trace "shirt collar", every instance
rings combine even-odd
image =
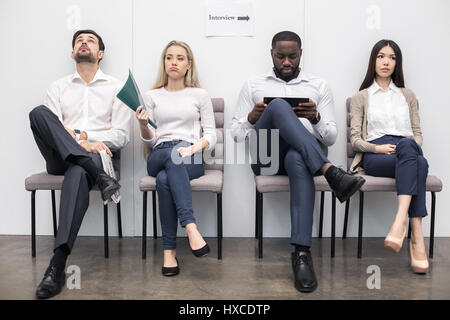
[[[107,77],[99,67],[93,79],[90,83],[93,83],[99,80],[108,80]],[[72,77],[72,81],[76,80],[74,79],[80,79],[78,80],[84,81],[81,77],[77,71],[76,70]]]
[[[309,81],[309,77],[305,74],[301,68],[300,69],[299,75],[295,78],[287,82],[277,77],[273,69],[272,67],[266,75],[267,80],[268,79],[271,78],[278,81],[285,83],[293,84],[297,84],[301,82],[302,81]]]
[[[368,89],[368,93],[371,95],[372,95],[379,91],[385,91],[377,84],[378,83],[374,80],[372,84]],[[400,88],[397,87],[391,79],[388,89],[388,91],[391,90],[397,93],[401,93],[401,92]]]

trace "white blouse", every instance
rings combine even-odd
[[[385,91],[374,81],[372,85],[368,88],[368,100],[367,126],[367,141],[371,141],[386,135],[390,135],[408,137],[413,136],[411,124],[408,104],[401,90],[391,81],[389,88]]]

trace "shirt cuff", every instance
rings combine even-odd
[[[204,140],[208,141],[208,147],[205,148],[206,151],[208,151],[214,148],[217,140],[218,139],[209,134],[202,136],[202,139],[206,139]]]
[[[87,139],[88,141],[92,141],[94,142],[99,141],[99,139],[98,135],[95,131],[91,131],[83,130],[85,131],[87,135]]]

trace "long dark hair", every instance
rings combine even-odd
[[[362,83],[359,90],[363,90],[371,86],[376,76],[376,71],[375,69],[377,56],[381,49],[387,46],[391,47],[394,51],[396,58],[396,65],[393,74],[390,76],[395,85],[400,88],[404,88],[404,79],[402,65],[402,54],[399,46],[395,42],[391,40],[386,40],[384,39],[377,42],[372,49],[369,61],[367,72],[365,78]]]

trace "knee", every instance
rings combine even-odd
[[[38,119],[42,117],[42,115],[49,111],[49,110],[46,106],[42,105],[39,105],[31,110],[29,113],[29,118],[30,122],[34,123]]]
[[[396,152],[402,154],[400,153],[404,153],[417,152],[417,146],[416,142],[412,139],[408,138],[402,138],[397,144],[396,148]]]
[[[289,111],[292,111],[290,104],[283,99],[279,98],[275,98],[277,99],[274,99],[267,105],[266,110],[276,113],[281,113]]]
[[[422,156],[418,156],[418,158],[417,158],[419,170],[422,170],[427,172],[428,170],[428,163],[426,159]]]

